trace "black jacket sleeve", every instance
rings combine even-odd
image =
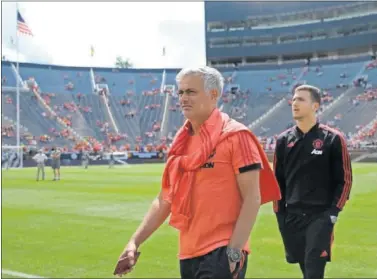
[[[340,135],[335,135],[332,143],[331,150],[331,163],[333,179],[334,191],[334,195],[331,210],[330,208],[331,214],[336,215],[342,210],[346,202],[349,198],[351,188],[353,179],[352,171],[351,162],[349,154],[347,147],[346,140]]]
[[[285,212],[285,202],[286,204],[285,195],[286,186],[285,182],[284,167],[283,161],[284,155],[285,142],[283,138],[278,138],[276,144],[274,156],[274,160],[273,165],[275,176],[279,185],[282,197],[281,200],[273,202],[274,212],[277,213],[281,213]]]

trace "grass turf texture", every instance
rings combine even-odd
[[[51,169],[47,169],[47,181],[35,182],[35,169],[10,170],[2,172],[2,268],[14,271],[49,277],[111,278],[116,261],[125,244],[140,222],[153,199],[159,190],[163,165],[144,165],[110,168],[104,167],[91,167],[87,170],[80,168],[62,168],[62,181],[51,181],[52,175]],[[341,214],[335,229],[335,240],[333,248],[333,262],[328,265],[326,277],[349,278],[375,278],[377,274],[376,260],[377,250],[377,224],[375,215],[377,195],[377,164],[353,164],[354,174],[354,183],[350,200]],[[300,278],[299,266],[285,263],[283,246],[271,208],[271,203],[262,207],[258,219],[251,236],[252,253],[249,258],[247,278],[285,277]],[[178,233],[172,228],[165,224],[140,248],[142,254],[136,268],[128,277],[179,278],[179,267],[177,256]],[[15,277],[2,274],[3,279]]]

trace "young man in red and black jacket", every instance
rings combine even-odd
[[[306,84],[295,88],[292,105],[292,113],[297,125],[281,134],[277,139],[274,162],[275,174],[281,189],[282,200],[274,202],[274,210],[276,214],[279,228],[285,248],[287,263],[299,263],[305,279],[319,279],[324,278],[325,266],[331,259],[331,246],[333,239],[333,229],[340,212],[349,198],[352,182],[352,172],[350,158],[346,141],[339,131],[328,127],[317,122],[316,113],[319,108],[321,100],[320,89]]]

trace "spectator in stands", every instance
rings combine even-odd
[[[377,67],[377,61],[374,57],[374,61],[370,62],[366,67],[367,70],[369,70],[373,69]]]
[[[65,89],[71,91],[74,89],[74,84],[72,82],[68,82],[65,86]]]
[[[367,77],[363,76],[362,76],[358,78],[354,81],[354,83],[355,87],[359,87],[361,86],[365,88],[367,85]]]
[[[3,126],[1,127],[2,137],[14,137],[14,125],[10,125],[6,126]]]

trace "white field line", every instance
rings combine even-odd
[[[20,278],[44,278],[41,276],[28,274],[20,272],[13,271],[5,269],[3,269],[1,270],[2,274],[14,276]]]

